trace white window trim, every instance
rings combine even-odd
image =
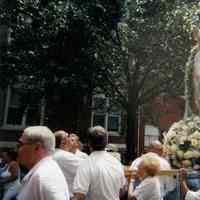
[[[118,119],[118,125],[119,123],[118,131],[110,131],[108,132],[112,135],[113,133],[113,135],[117,134],[121,132],[121,125],[122,121],[121,116],[121,111],[118,115],[116,114],[109,114],[108,112],[108,117],[111,116],[119,116]],[[107,122],[108,124],[108,120],[107,118]],[[107,127],[108,127],[108,126],[107,125]]]
[[[26,110],[23,114],[22,121],[22,123],[17,125],[7,124],[8,113],[9,109],[11,94],[11,89],[10,85],[8,85],[6,93],[6,99],[4,112],[3,123],[1,127],[1,129],[10,130],[19,130],[23,129],[27,126],[26,123]],[[45,108],[46,104],[45,106],[45,100],[43,97],[40,109],[40,124],[38,125],[42,125],[44,124]]]
[[[99,112],[93,109],[91,113],[91,127],[93,126],[94,122],[94,117],[95,113],[97,115],[105,115],[104,127],[108,132],[109,135],[119,135],[119,134],[121,130],[121,121],[122,121],[121,116],[121,112],[120,110],[118,117],[119,115],[118,121],[119,119],[119,124],[118,131],[108,131],[108,120],[109,116],[117,116],[117,114],[113,113],[109,113],[108,111],[104,112]],[[94,100],[95,98],[99,98],[106,99],[106,107],[109,107],[109,98],[107,97],[103,94],[95,94],[97,95],[93,95],[92,100],[92,108],[94,108]]]

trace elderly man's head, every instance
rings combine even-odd
[[[158,154],[159,156],[163,156],[163,145],[158,141],[153,141],[150,146],[149,148],[149,152],[152,152]]]
[[[142,158],[142,162],[139,164],[138,169],[138,176],[142,179],[148,176],[151,176],[152,177],[157,175],[160,169],[160,161],[152,154],[151,153],[144,155]]]
[[[95,151],[104,150],[107,144],[107,133],[105,129],[103,127],[99,126],[96,126],[89,129],[89,138],[88,136],[89,143],[93,151]]]
[[[54,133],[56,140],[56,148],[60,148],[61,149],[66,150],[70,148],[69,145],[70,141],[69,143],[69,134],[63,130],[59,130],[55,132]]]
[[[20,162],[28,168],[31,169],[35,164],[55,150],[55,137],[51,130],[48,128],[44,126],[34,126],[26,128],[23,132],[22,135],[19,140],[19,151],[18,149],[19,158]]]

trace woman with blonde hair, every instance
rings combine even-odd
[[[160,183],[158,177],[156,176],[160,170],[160,163],[158,159],[154,156],[150,154],[142,156],[142,160],[138,167],[138,170],[136,176],[138,176],[141,181],[141,182],[135,189],[133,188],[134,180],[133,178],[129,187],[128,198],[130,200],[160,200],[161,198],[160,187]]]

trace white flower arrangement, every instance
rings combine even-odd
[[[171,163],[173,167],[178,168],[183,167],[198,170],[200,170],[200,117],[196,116],[193,117],[185,119],[187,120],[182,120],[173,124],[169,130],[165,135],[164,133],[164,141],[163,141],[165,146],[168,150]]]

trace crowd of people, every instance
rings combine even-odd
[[[165,177],[157,175],[160,170],[170,170],[171,168],[167,160],[164,149],[161,143],[157,141],[152,142],[147,152],[132,162],[130,169],[135,172],[130,182],[125,178],[124,171],[124,167],[119,160],[115,158],[105,150],[107,143],[107,134],[105,129],[100,126],[96,126],[89,129],[88,141],[91,152],[89,155],[81,151],[82,145],[78,136],[73,133],[69,134],[63,130],[59,130],[54,133],[48,128],[44,126],[33,126],[25,129],[18,141],[18,157],[13,151],[6,149],[1,152],[0,173],[0,187],[2,194],[2,200],[98,200],[118,200],[124,198],[131,200],[164,200],[167,194],[174,189],[176,185],[173,177]],[[200,190],[196,191],[190,191],[186,182],[186,171],[182,168],[180,171],[182,189],[185,200],[200,200]]]

